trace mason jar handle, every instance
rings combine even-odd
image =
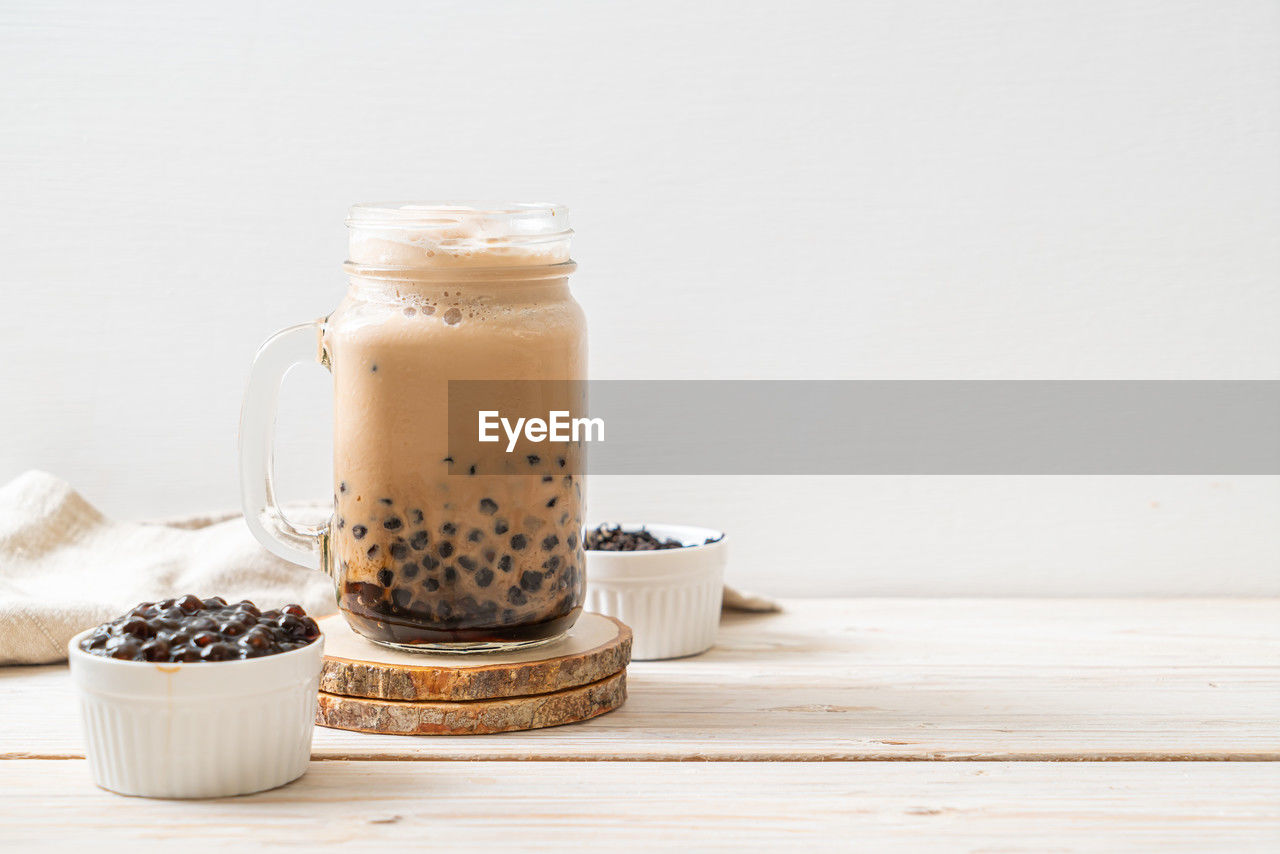
[[[245,521],[256,539],[273,554],[305,567],[318,570],[328,525],[298,525],[287,518],[278,505],[274,485],[274,440],[276,413],[280,386],[287,372],[296,365],[315,362],[319,360],[322,320],[290,326],[278,332],[263,344],[254,358],[241,412],[239,444],[241,500]]]

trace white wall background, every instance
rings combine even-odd
[[[156,517],[236,503],[235,427],[242,384],[255,346],[277,327],[326,313],[341,299],[346,204],[390,197],[554,198],[570,204],[578,231],[576,289],[591,321],[593,375],[603,378],[1280,378],[1280,3],[1237,0],[790,2],[75,3],[9,0],[0,7],[0,223],[4,265],[0,319],[0,480],[36,466],[64,475],[111,514]],[[726,527],[737,539],[732,574],[744,584],[783,594],[1280,593],[1280,478],[597,478],[591,496],[596,516],[698,522]],[[292,383],[285,397],[283,476],[293,497],[327,493],[326,379],[318,368]]]

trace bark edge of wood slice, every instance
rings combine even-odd
[[[522,697],[496,698],[463,702],[401,701],[341,696],[319,692],[315,722],[320,726],[369,733],[397,735],[477,735],[536,729],[584,721],[618,708],[626,699],[626,674],[623,670],[595,682],[557,692]]]
[[[507,653],[438,656],[405,652],[375,644],[356,634],[339,614],[319,621],[327,641],[320,685],[322,694],[375,700],[461,702],[548,694],[600,681],[623,671],[631,659],[632,631],[616,618],[585,611],[565,638],[543,647]]]

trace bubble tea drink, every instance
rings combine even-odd
[[[355,631],[379,643],[423,651],[499,650],[545,642],[564,634],[580,613],[585,583],[582,546],[583,486],[575,461],[558,452],[509,456],[496,467],[449,455],[449,380],[585,380],[586,346],[583,313],[568,291],[570,232],[564,208],[548,205],[443,205],[379,204],[354,206],[350,212],[349,291],[338,309],[323,321],[283,331],[260,352],[246,400],[242,433],[242,476],[247,519],[259,538],[280,555],[328,570],[336,581],[340,609]],[[305,354],[330,368],[334,384],[334,513],[328,525],[312,529],[295,525],[277,511],[269,482],[270,418],[280,374]]]

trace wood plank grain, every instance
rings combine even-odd
[[[272,792],[213,801],[157,801],[115,796],[91,785],[84,761],[0,761],[0,836],[13,850],[34,850],[53,841],[67,850],[150,850],[182,840],[218,840],[222,849],[303,848],[338,844],[345,850],[391,850],[386,846],[474,851],[652,850],[677,845],[693,850],[881,850],[887,846],[926,850],[1074,851],[1079,850],[1275,850],[1280,843],[1280,763],[792,763],[316,762],[300,781]]]
[[[781,615],[733,616],[723,623],[719,645],[706,655],[676,661],[632,663],[628,672],[628,701],[621,709],[591,721],[542,731],[441,739],[421,739],[318,730],[312,748],[316,758],[757,760],[996,759],[1280,759],[1280,601],[1267,600],[792,600]],[[0,756],[83,756],[74,703],[64,668],[7,668],[0,672]]]

